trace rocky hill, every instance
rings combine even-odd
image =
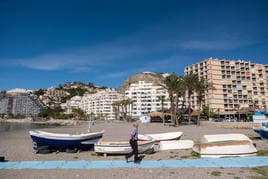
[[[165,78],[168,74],[159,73],[147,72],[141,72],[143,73],[139,73],[132,76],[125,81],[120,88],[119,90],[122,94],[132,83],[135,83],[139,81],[143,81],[157,83],[163,83],[163,82]]]

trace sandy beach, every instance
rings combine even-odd
[[[201,178],[236,178],[234,177],[246,178],[252,176],[260,176],[250,168],[180,168],[142,169],[137,167],[135,168],[128,168],[108,169],[102,170],[96,169],[92,170],[68,170],[64,169],[42,170],[25,169],[23,170],[0,170],[0,178]],[[94,151],[84,151],[77,153],[63,153],[65,152],[46,154],[35,154],[32,148],[32,142],[29,135],[28,130],[18,130],[20,131],[6,132],[1,132],[0,149],[0,155],[5,157],[6,160],[11,161],[40,161],[44,160],[48,161],[53,160],[84,160],[88,161],[95,160],[124,160],[124,156],[116,155],[109,155],[105,157],[95,154]],[[177,127],[165,126],[160,123],[151,123],[147,124],[141,124],[138,132],[142,134],[149,133],[154,133],[167,132],[182,131],[183,133],[182,139],[190,139],[196,142],[198,142],[201,136],[207,134],[241,133],[253,138],[259,136],[250,129],[222,128],[206,123],[201,123],[201,126],[191,125],[182,125]],[[113,121],[115,122],[98,122],[91,127],[91,132],[105,130],[103,138],[104,141],[127,141],[129,136],[129,131],[132,125],[131,123]],[[156,152],[152,154],[146,154],[143,160],[164,160],[173,159],[192,158],[191,154],[192,150],[157,151],[156,147]],[[51,128],[44,128],[41,130],[63,133],[76,133],[87,132],[89,123],[85,122],[77,125],[70,126],[63,126]],[[268,150],[268,144],[267,140],[259,140],[256,138],[255,142],[258,150]],[[215,171],[219,173],[219,176],[214,176]]]

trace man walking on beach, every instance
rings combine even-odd
[[[134,161],[135,163],[139,162],[138,153],[138,143],[137,145],[138,137],[138,126],[139,126],[137,122],[133,123],[133,128],[131,130],[129,143],[130,143],[132,150],[133,151],[125,156],[127,162],[128,162],[128,158],[132,157],[134,154]]]

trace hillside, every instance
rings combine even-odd
[[[143,81],[157,83],[163,83],[164,80],[167,74],[158,73],[148,72],[141,72],[143,73],[139,73],[132,76],[125,81],[120,88],[119,91],[123,93],[132,83],[135,83],[139,81]]]

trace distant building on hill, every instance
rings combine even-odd
[[[38,100],[34,95],[25,93],[12,93],[12,95],[9,94],[11,93],[7,93],[7,94],[4,98],[0,99],[0,114],[11,114],[15,116],[36,116],[41,112],[42,112],[46,109],[43,104],[39,101]]]
[[[160,99],[161,96],[164,96],[164,103],[163,108],[167,111],[170,107],[170,102],[168,96],[168,92],[163,86],[164,79],[168,76],[168,74],[164,74],[149,72],[144,72],[134,75],[124,82],[124,83],[121,88],[121,89],[125,95],[125,97],[130,99],[132,100],[132,104],[129,109],[130,113],[133,118],[138,118],[141,116],[149,114],[151,112],[157,111],[161,111],[162,105],[162,103]]]
[[[65,111],[66,109],[66,114],[70,114],[72,113],[72,109],[74,108],[78,109],[76,108],[80,108],[82,97],[80,96],[76,96],[72,97],[69,101],[68,99],[65,106],[66,107]]]

